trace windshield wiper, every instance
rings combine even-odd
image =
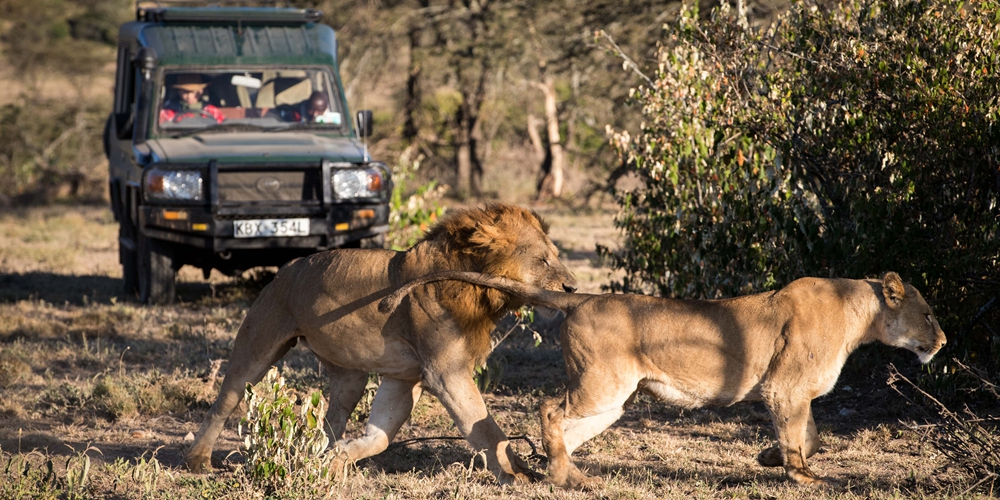
[[[293,122],[289,123],[283,124],[281,126],[269,128],[265,131],[270,132],[285,131],[290,130],[306,128],[312,128],[317,124],[306,122]]]
[[[193,130],[181,132],[170,137],[177,138],[181,138],[208,132],[215,132],[239,130],[252,131],[267,131],[272,128],[264,125],[241,123],[224,123],[226,122],[206,128],[201,128]]]

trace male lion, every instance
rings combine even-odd
[[[779,443],[759,453],[757,460],[763,466],[783,466],[790,477],[801,484],[826,484],[808,468],[805,461],[819,449],[820,443],[810,407],[811,400],[831,391],[849,354],[859,346],[876,340],[915,352],[925,364],[947,341],[931,310],[918,291],[891,271],[880,280],[802,278],[777,291],[721,300],[676,300],[637,295],[608,294],[602,295],[558,293],[506,279],[467,272],[439,272],[408,283],[382,301],[378,309],[388,312],[413,286],[448,279],[492,287],[530,303],[565,311],[560,337],[569,380],[565,398],[550,399],[541,405],[543,442],[549,457],[550,481],[564,487],[586,487],[591,480],[570,461],[571,452],[615,422],[634,393],[640,389],[669,403],[688,408],[762,400],[770,411]]]
[[[219,396],[209,411],[185,460],[191,471],[210,470],[210,454],[226,420],[241,401],[246,384],[256,381],[301,338],[331,373],[331,394],[328,418],[339,448],[341,464],[372,456],[385,450],[409,415],[424,388],[436,396],[454,419],[458,429],[476,450],[485,450],[488,468],[500,482],[526,481],[537,476],[512,450],[506,437],[490,415],[472,378],[473,367],[483,363],[491,350],[490,334],[498,318],[524,303],[494,289],[458,282],[440,283],[420,288],[391,316],[378,313],[376,303],[405,281],[434,271],[452,269],[478,271],[504,276],[542,289],[575,290],[576,280],[558,259],[558,251],[547,235],[547,227],[534,212],[514,206],[494,203],[483,208],[453,211],[436,224],[419,243],[405,252],[377,249],[332,250],[300,259],[283,267],[250,308],[236,336],[228,368]],[[369,371],[383,375],[373,402],[364,437],[343,440],[347,419],[365,391]]]

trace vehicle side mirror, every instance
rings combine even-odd
[[[115,128],[118,139],[125,140],[133,138],[134,120],[134,115],[131,113],[115,113],[114,116]]]
[[[372,110],[362,110],[357,112],[357,127],[359,138],[367,138],[371,136],[372,132]]]

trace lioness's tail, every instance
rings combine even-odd
[[[426,275],[403,284],[395,291],[381,300],[378,306],[378,310],[383,313],[391,313],[399,304],[405,296],[418,286],[433,282],[447,280],[455,280],[492,288],[508,294],[516,296],[533,305],[537,305],[560,310],[566,312],[581,302],[587,299],[589,295],[546,290],[542,288],[502,277],[467,271],[441,271]]]

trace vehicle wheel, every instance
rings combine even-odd
[[[380,248],[378,249],[385,248],[385,235],[386,234],[382,233],[377,235],[359,240],[359,248]]]
[[[137,282],[140,302],[150,305],[160,305],[173,303],[175,296],[175,280],[176,270],[174,266],[172,251],[169,245],[161,241],[137,234]]]
[[[123,293],[127,296],[131,296],[137,292],[138,288],[138,257],[136,252],[121,245],[119,247],[120,259],[123,275]]]
[[[136,249],[130,249],[120,242],[124,239],[129,239],[134,232],[127,218],[123,218],[119,228],[119,258],[122,266],[123,284],[122,290],[126,297],[132,297],[138,291],[138,259]],[[132,237],[133,245],[136,240]]]

